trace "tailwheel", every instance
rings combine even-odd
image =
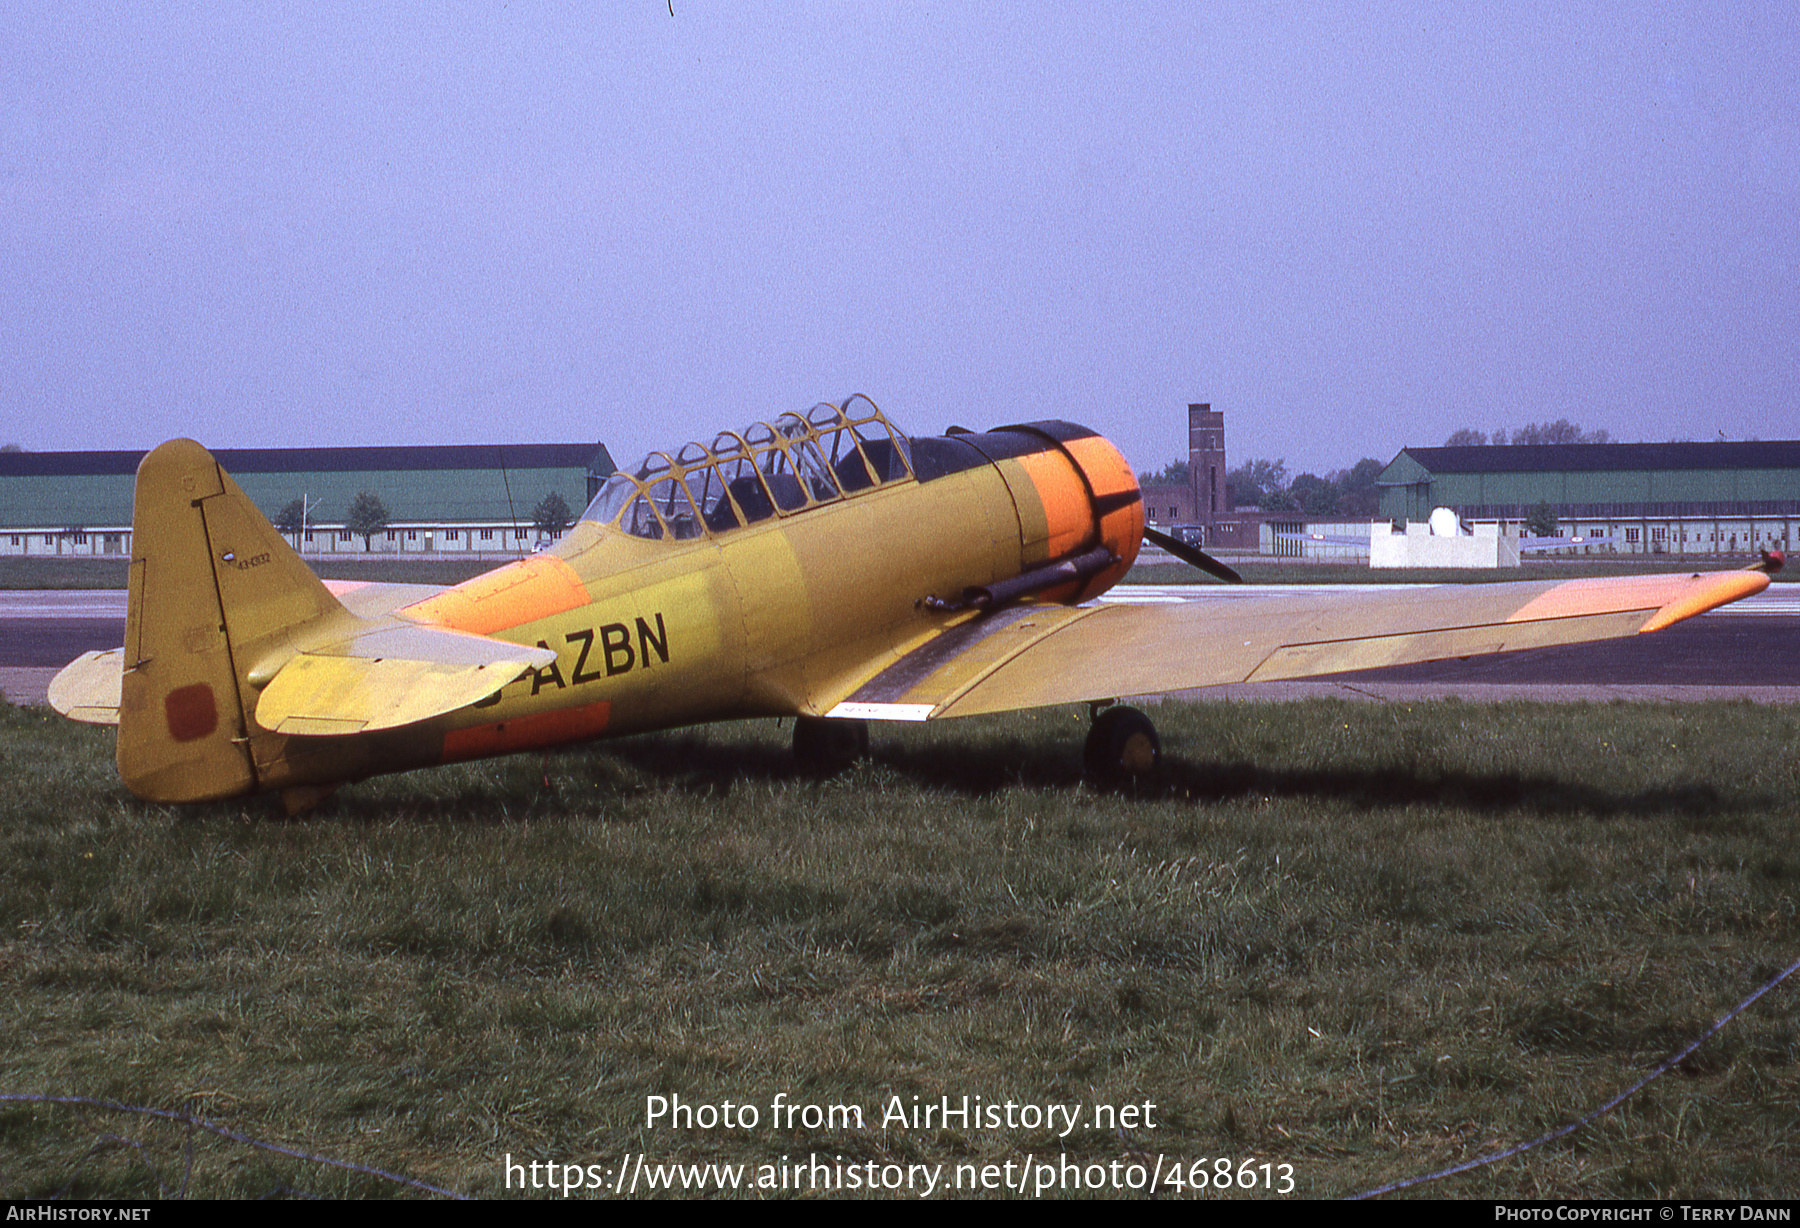
[[[836,775],[867,755],[869,742],[867,721],[801,716],[796,718],[793,740],[793,751],[797,767],[806,774],[824,777]]]
[[[1129,707],[1113,706],[1096,713],[1084,749],[1083,765],[1086,778],[1096,787],[1113,788],[1144,782],[1154,775],[1160,763],[1160,741],[1153,724],[1142,711]]]

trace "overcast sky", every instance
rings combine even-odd
[[[145,447],[181,434],[215,447],[605,440],[617,459],[862,390],[914,434],[1057,416],[1101,429],[1142,469],[1184,453],[1188,401],[1225,410],[1230,452],[1322,471],[1476,429],[1566,417],[1624,440],[1800,438],[1794,390],[1800,329],[1800,5],[1603,3],[1117,4],[731,4],[693,0],[585,4],[139,5],[22,2],[0,11],[0,437],[34,450]]]

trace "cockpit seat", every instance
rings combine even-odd
[[[728,489],[749,522],[760,521],[774,514],[774,507],[760,481],[752,476],[743,476],[730,481]]]

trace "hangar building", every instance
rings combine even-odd
[[[1548,504],[1558,519],[1557,536],[1597,533],[1613,538],[1610,544],[1582,549],[1634,554],[1743,555],[1766,549],[1789,549],[1800,537],[1800,441],[1698,443],[1571,444],[1404,448],[1379,476],[1382,518],[1397,522],[1423,522],[1437,506],[1453,508],[1465,523],[1523,521],[1541,504]]]
[[[351,502],[362,491],[377,495],[389,510],[390,524],[367,544],[370,551],[415,554],[523,553],[535,543],[534,508],[554,491],[577,516],[615,467],[603,443],[219,450],[213,455],[251,499],[273,521],[293,500],[304,499],[310,508],[304,530],[286,535],[304,555],[363,553],[366,544],[343,525]],[[133,451],[0,453],[0,556],[129,556],[135,472],[145,453]]]

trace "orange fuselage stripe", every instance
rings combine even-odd
[[[1097,499],[1110,495],[1137,490],[1137,484],[1135,476],[1121,454],[1109,441],[1097,435],[1068,441],[1063,445],[1075,460],[1090,484]]]
[[[1079,474],[1060,451],[1046,450],[1015,458],[1029,478],[1043,508],[1047,524],[1047,557],[1057,559],[1075,553],[1088,541],[1092,524],[1092,512],[1086,487]]]
[[[586,605],[590,597],[575,568],[557,556],[545,554],[510,564],[397,611],[402,616],[419,622],[482,635],[489,635]]]
[[[604,733],[610,721],[611,702],[601,701],[583,706],[533,714],[490,724],[450,731],[444,737],[442,756],[444,762],[492,756],[596,737]]]
[[[1097,527],[1099,540],[1118,556],[1119,562],[1093,578],[1079,590],[1073,600],[1086,600],[1104,591],[1122,578],[1135,560],[1142,542],[1144,527],[1144,511],[1135,474],[1123,456],[1110,441],[1096,435],[1068,441],[1064,445],[1079,467],[1099,507],[1117,504],[1100,515]]]

